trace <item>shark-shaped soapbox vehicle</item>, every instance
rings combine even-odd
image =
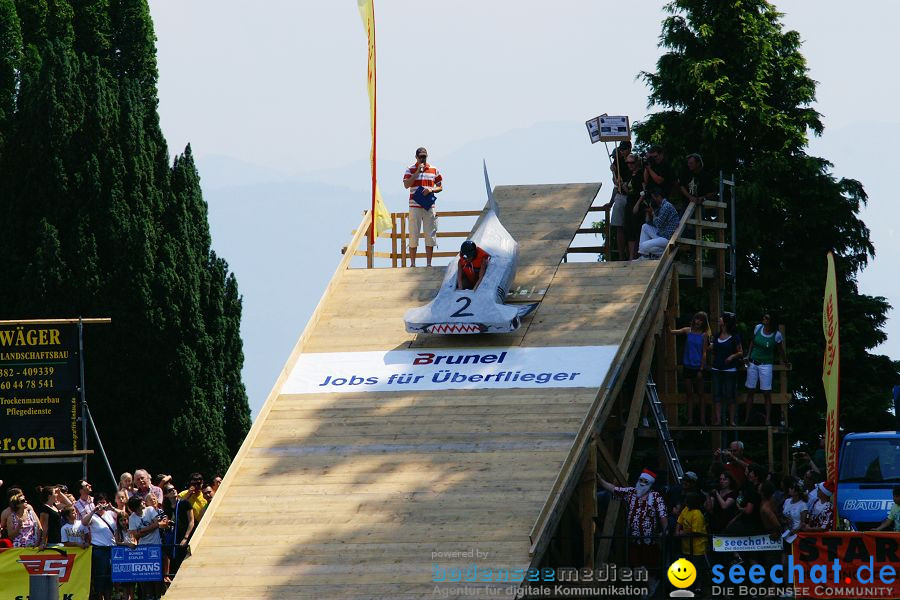
[[[437,296],[428,305],[407,310],[404,316],[407,332],[416,333],[451,334],[508,333],[517,329],[521,323],[521,319],[537,307],[536,303],[511,305],[503,304],[509,289],[515,277],[518,255],[518,245],[499,220],[499,208],[494,199],[485,164],[484,173],[489,208],[479,218],[469,239],[490,255],[490,260],[482,280],[477,290],[460,290],[456,288],[458,263],[454,260],[448,266]]]

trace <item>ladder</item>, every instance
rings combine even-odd
[[[683,467],[677,455],[676,448],[669,429],[667,420],[664,413],[663,407],[658,395],[656,386],[651,375],[648,375],[645,391],[645,395],[657,426],[658,433],[663,445],[664,449],[669,465],[670,471],[676,478],[680,485],[684,476]]]

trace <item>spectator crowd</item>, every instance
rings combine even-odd
[[[89,481],[81,479],[73,490],[62,484],[41,485],[35,491],[34,504],[30,503],[21,487],[12,484],[6,490],[7,505],[0,515],[0,550],[16,547],[32,547],[42,549],[55,546],[90,548],[92,555],[91,579],[92,597],[101,600],[149,600],[159,598],[189,553],[189,542],[223,479],[218,475],[208,484],[200,473],[192,473],[186,485],[179,489],[171,475],[159,474],[152,478],[146,469],[138,469],[133,473],[122,473],[115,493],[96,492]],[[157,545],[163,549],[163,581],[138,584],[112,584],[111,548],[115,546],[134,546]]]
[[[607,498],[621,500],[626,510],[627,562],[630,567],[645,566],[650,572],[652,585],[666,567],[678,558],[688,558],[698,571],[697,588],[709,587],[710,567],[714,564],[745,564],[745,568],[760,563],[767,573],[778,562],[787,563],[792,543],[800,532],[832,531],[834,519],[832,500],[834,490],[831,482],[824,482],[824,450],[813,454],[794,452],[789,474],[774,474],[745,454],[743,442],[733,440],[727,448],[715,450],[710,464],[703,477],[692,471],[686,472],[680,485],[658,486],[656,473],[645,468],[632,488],[615,486],[598,475],[601,505]],[[782,540],[782,551],[756,551],[730,554],[712,551],[711,535],[739,537],[765,535],[774,541]],[[900,531],[900,485],[893,490],[894,505],[876,530]]]
[[[653,144],[644,155],[633,152],[630,140],[619,143],[612,156],[613,191],[610,201],[601,208],[610,210],[609,220],[619,260],[643,260],[659,257],[677,228],[680,218],[687,204],[715,200],[718,196],[717,184],[714,178],[705,168],[702,156],[696,152],[687,156],[683,167],[678,173],[671,165],[662,146]]]

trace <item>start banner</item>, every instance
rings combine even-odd
[[[83,549],[75,547],[51,547],[42,551],[37,548],[16,548],[0,551],[0,599],[28,598],[29,592],[30,575],[51,574],[57,576],[60,584],[59,593],[60,600],[89,600],[91,571],[91,548]]]
[[[603,346],[455,349],[427,349],[367,352],[325,353],[301,354],[279,393],[284,394],[384,392],[462,389],[549,388],[600,387],[619,346]]]
[[[800,565],[805,576],[805,581],[797,581],[796,575],[793,582],[798,597],[823,598],[900,598],[900,584],[897,579],[900,568],[900,534],[891,532],[825,532],[821,533],[800,533],[793,546],[793,565]]]

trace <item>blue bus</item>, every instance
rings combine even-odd
[[[864,531],[876,527],[886,518],[893,503],[892,491],[895,486],[900,486],[900,430],[864,433],[849,433],[844,437],[839,456],[837,501],[839,517],[849,521],[853,530]]]

